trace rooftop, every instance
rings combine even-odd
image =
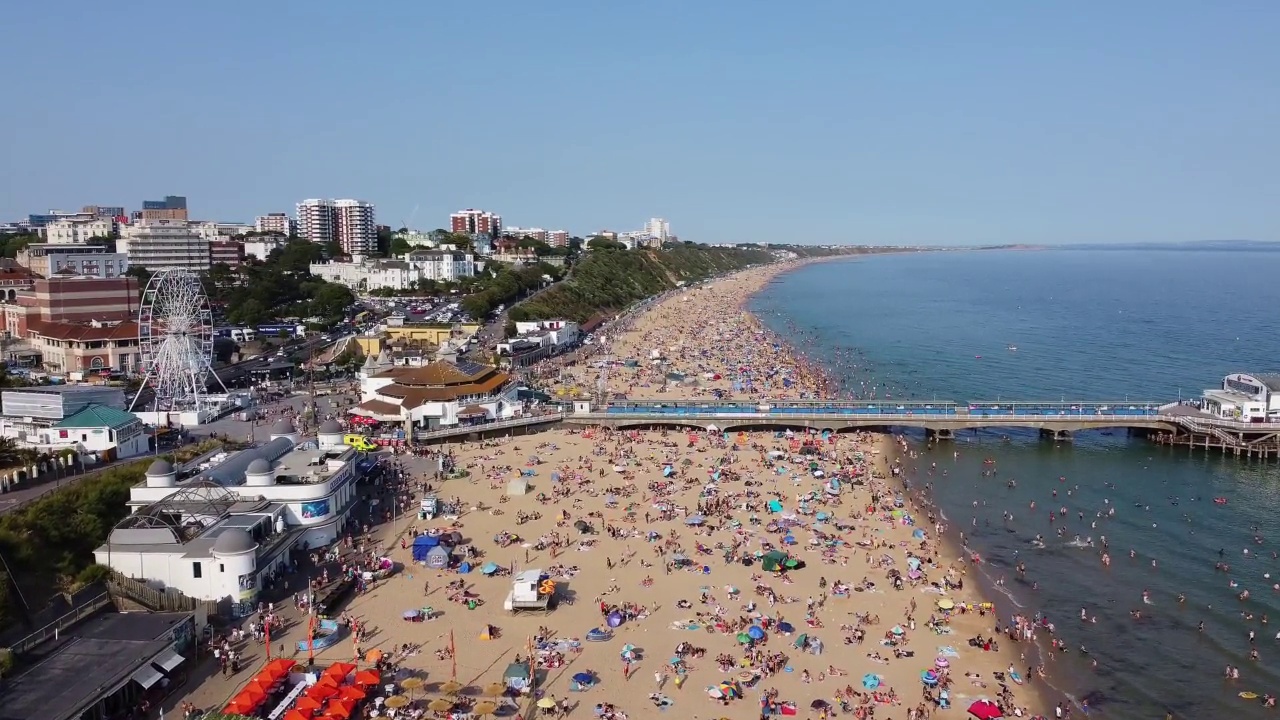
[[[172,643],[171,629],[191,616],[187,613],[109,613],[92,619],[63,633],[62,638],[38,659],[32,667],[7,682],[4,688],[4,702],[0,704],[0,720],[28,720],[33,717],[48,720],[70,720],[78,717],[101,697],[113,692],[127,682],[141,668],[154,660],[165,660],[161,656]]]
[[[93,403],[83,409],[55,424],[54,428],[101,428],[122,429],[141,423],[137,416],[127,412],[99,404]]]

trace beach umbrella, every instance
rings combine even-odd
[[[752,626],[747,630],[747,635],[753,640],[762,640],[765,636],[765,631],[758,626]]]
[[[970,705],[967,712],[980,720],[991,720],[1002,717],[1004,717],[998,706],[994,703],[988,700],[979,700]]]
[[[362,686],[366,687],[379,685],[381,681],[380,673],[376,670],[372,669],[366,669],[357,672],[354,678],[354,683],[358,686]]]
[[[609,628],[616,628],[623,624],[623,617],[621,613],[617,612],[612,612],[607,616],[606,621]]]
[[[583,685],[589,685],[595,683],[595,677],[590,673],[586,672],[582,672],[573,675],[572,680],[577,683]]]
[[[738,633],[736,640],[741,644],[746,644],[751,642],[751,637],[746,633]]]
[[[325,700],[338,695],[339,689],[334,685],[323,683],[317,683],[306,691],[306,695],[317,700]]]
[[[490,701],[483,701],[476,704],[472,709],[472,713],[482,716],[486,716],[494,714],[498,709],[496,704]]]
[[[937,601],[938,608],[945,610],[952,610],[955,606],[954,601],[948,598],[943,598]]]
[[[350,663],[338,662],[331,665],[325,672],[325,676],[332,677],[339,680],[345,679],[349,675],[357,669],[357,666]]]
[[[921,680],[924,685],[928,687],[932,687],[937,685],[939,681],[939,676],[932,670],[926,670],[921,673]]]
[[[322,702],[310,697],[304,696],[299,698],[295,705],[295,709],[302,711],[313,712],[321,709],[323,706]]]
[[[506,685],[503,683],[491,683],[485,687],[482,694],[487,697],[500,697],[506,694]]]
[[[555,708],[555,701],[549,698],[544,697],[536,702],[538,708],[546,709]]]
[[[875,690],[881,685],[881,678],[875,674],[867,673],[862,679],[863,687],[868,690]]]
[[[449,700],[439,698],[434,700],[433,700],[428,704],[428,708],[430,711],[440,713],[448,711],[453,707],[454,703]]]
[[[724,694],[719,687],[711,686],[706,689],[709,696],[718,699],[724,697]]]
[[[945,668],[949,667],[949,660],[942,656],[938,656],[935,660],[935,667],[940,668]]]
[[[267,698],[267,693],[259,686],[251,682],[238,694],[237,699],[244,699],[253,704],[260,704]]]
[[[248,715],[253,713],[260,703],[255,702],[250,699],[238,696],[224,707],[223,713],[229,715]]]
[[[267,663],[264,667],[264,671],[270,671],[276,677],[282,677],[290,672],[297,664],[294,660],[283,658],[276,658]]]
[[[481,573],[484,575],[491,575],[498,571],[499,567],[496,563],[488,562],[481,569]]]
[[[701,515],[695,515],[686,519],[685,524],[693,526],[701,525],[705,523],[705,518]]]
[[[408,706],[411,702],[409,698],[403,695],[394,695],[385,700],[384,705],[389,708],[396,709],[402,708]]]
[[[405,690],[414,691],[422,689],[425,683],[422,678],[414,677],[410,677],[400,682],[400,687]]]
[[[366,698],[366,693],[361,689],[354,685],[349,685],[343,687],[340,691],[339,698],[345,700],[355,702]]]
[[[450,695],[458,693],[464,686],[460,683],[451,680],[445,683],[440,687],[439,691],[444,694]]]
[[[356,703],[352,700],[338,699],[334,699],[329,702],[324,712],[326,716],[337,718],[349,718],[354,709]]]
[[[777,624],[777,628],[779,632],[784,633],[789,633],[794,631],[794,626],[790,623],[784,621]]]
[[[817,709],[819,710],[824,708],[829,707],[829,703],[823,699],[816,699],[811,702],[810,707],[812,709]]]
[[[900,636],[905,634],[905,630],[900,626],[895,625],[891,630],[892,635]]]
[[[374,647],[365,654],[365,662],[369,664],[375,664],[379,662],[383,659],[384,655],[383,650]]]

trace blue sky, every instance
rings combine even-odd
[[[693,240],[951,244],[1170,241],[1229,238],[1280,239],[1280,101],[1279,2],[1195,2],[769,2],[716,0],[441,2],[437,0],[107,3],[67,0],[6,7],[6,110],[0,114],[0,220],[87,204],[140,206],[142,199],[185,193],[198,219],[246,220],[310,197],[356,197],[376,203],[380,223],[433,228],[463,206],[499,211],[507,224],[589,233],[600,228],[637,229],[650,216],[666,217],[680,236]]]

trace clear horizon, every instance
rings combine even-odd
[[[1058,2],[880,7],[817,0],[791,8],[751,0],[601,5],[574,0],[538,6],[501,0],[481,7],[391,1],[372,7],[322,1],[300,6],[229,2],[191,6],[142,0],[123,9],[70,0],[53,7],[25,4],[10,9],[10,56],[32,58],[9,82],[12,107],[1,122],[10,170],[0,187],[0,223],[89,204],[140,207],[142,200],[185,194],[194,219],[247,222],[313,197],[355,197],[376,204],[379,224],[445,228],[449,213],[469,206],[498,212],[508,225],[568,230],[575,235],[638,229],[649,217],[664,217],[680,238],[706,243],[755,242],[878,245],[1119,244],[1277,238],[1280,100],[1272,90],[1280,59],[1272,47],[1280,6],[1256,2],[1219,5],[1141,0],[1117,6]]]

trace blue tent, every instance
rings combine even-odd
[[[422,535],[415,538],[413,543],[412,556],[415,562],[425,561],[430,550],[440,545],[439,540],[436,536]]]

